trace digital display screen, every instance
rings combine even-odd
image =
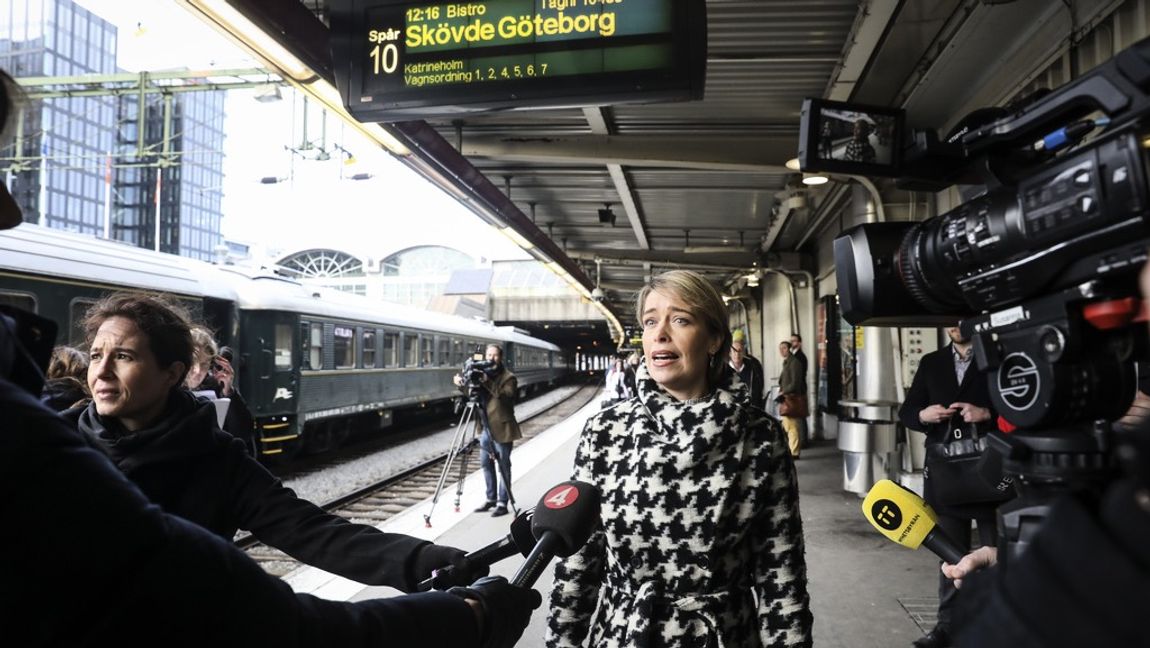
[[[862,175],[892,175],[898,173],[903,117],[901,110],[814,99],[808,99],[803,103],[800,140],[800,168],[805,171],[841,172]]]
[[[432,4],[375,0],[334,0],[331,4],[332,37],[337,81],[349,112],[361,120],[390,121],[511,108],[594,105],[702,97],[705,62],[705,9],[702,0],[494,0]]]

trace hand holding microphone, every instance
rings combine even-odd
[[[445,568],[432,571],[430,576],[418,584],[417,591],[427,591],[431,589],[445,590],[453,586],[469,584],[482,576],[486,576],[490,565],[517,554],[528,556],[535,544],[535,539],[531,532],[532,508],[522,512],[511,522],[508,535],[499,540],[468,554],[460,556],[458,560],[446,560],[436,566],[450,565]]]
[[[935,513],[921,498],[911,491],[889,480],[880,480],[869,491],[862,505],[863,514],[872,525],[891,540],[903,546],[916,550],[921,544],[950,564],[956,564],[963,558],[963,554],[951,539],[938,527]]]
[[[974,572],[984,568],[994,566],[997,562],[997,551],[995,547],[983,546],[964,556],[957,564],[945,563],[940,567],[945,576],[953,581],[956,588],[961,588],[962,579]]]
[[[537,540],[524,563],[510,583],[502,577],[490,577],[481,579],[469,587],[453,587],[448,592],[466,599],[478,601],[482,609],[481,629],[484,648],[512,648],[528,625],[532,611],[541,605],[541,595],[530,588],[555,556],[568,556],[578,551],[589,538],[594,530],[599,516],[599,493],[596,488],[583,482],[568,481],[551,488],[538,503],[530,520],[531,531]]]

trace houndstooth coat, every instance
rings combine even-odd
[[[557,565],[546,639],[548,648],[697,646],[748,647],[810,646],[812,618],[809,609],[803,541],[794,468],[777,421],[745,402],[745,388],[733,372],[711,396],[695,401],[677,401],[657,386],[643,365],[637,375],[638,396],[599,413],[586,423],[575,460],[574,478],[596,485],[602,492],[601,526],[581,550]]]

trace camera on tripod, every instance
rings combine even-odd
[[[944,139],[929,130],[904,131],[902,111],[809,99],[802,110],[801,169],[893,177],[900,189],[939,190],[958,184],[984,185],[987,191],[950,211],[921,222],[868,223],[851,228],[833,242],[842,316],[858,326],[959,326],[972,342],[977,365],[988,373],[994,409],[1019,431],[996,441],[1008,472],[1022,475],[1024,484],[1086,490],[1108,482],[1114,470],[1112,421],[1124,415],[1137,389],[1136,363],[1150,357],[1143,320],[1137,279],[1150,243],[1150,207],[1147,150],[1150,143],[1150,39],[1139,42],[1077,80],[1020,108],[976,110]],[[1021,552],[1026,526],[1043,517],[1043,497],[1026,498],[1026,488],[1013,513],[1003,512],[1012,553]]]

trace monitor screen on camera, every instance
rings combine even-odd
[[[897,176],[898,172],[903,118],[902,110],[817,99],[806,99],[802,109],[799,154],[800,168],[807,172],[835,172],[860,175]]]

